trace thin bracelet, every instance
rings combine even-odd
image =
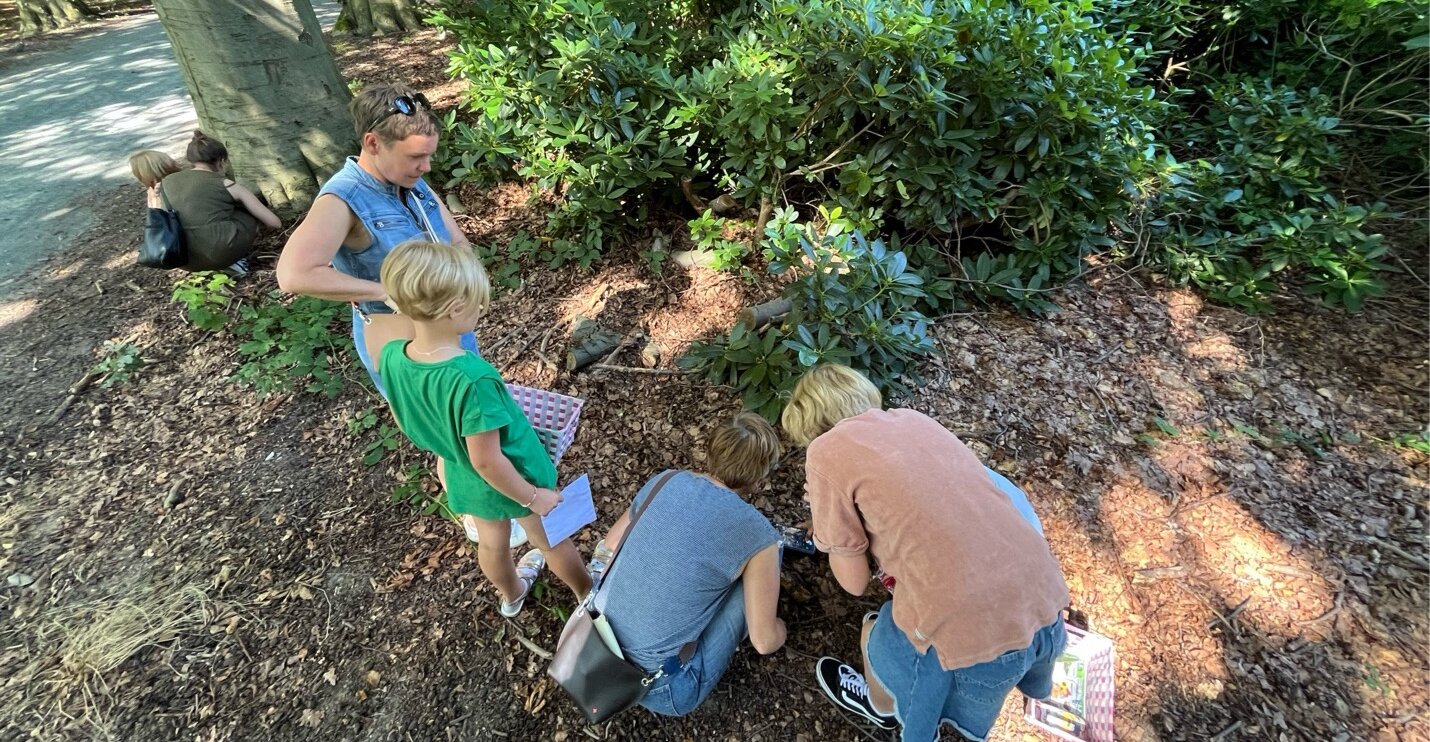
[[[522,507],[529,509],[533,505],[538,493],[538,488],[533,484],[533,490],[531,500]]]

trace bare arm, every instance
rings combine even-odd
[[[563,500],[562,496],[553,490],[536,487],[520,475],[500,448],[499,430],[492,430],[466,437],[467,452],[473,466],[487,483],[517,504],[530,508],[535,514],[544,516]]]
[[[830,553],[829,558],[830,568],[840,586],[847,592],[855,596],[862,596],[868,587],[872,576],[867,553],[851,554],[840,554]]]
[[[235,182],[229,182],[226,187],[230,194],[243,205],[246,210],[265,226],[273,230],[281,229],[282,225],[281,220],[250,191],[243,186]]]
[[[331,195],[323,195],[316,200],[305,218],[288,239],[278,261],[276,274],[279,286],[282,290],[292,293],[339,301],[385,301],[387,296],[380,283],[348,276],[333,268],[330,263],[353,226],[354,215],[343,200]]]
[[[773,544],[758,553],[747,562],[742,573],[747,630],[752,644],[758,653],[768,655],[784,646],[787,634],[785,622],[776,615],[780,589],[779,562],[780,544]]]

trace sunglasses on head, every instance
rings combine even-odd
[[[408,116],[415,116],[419,111],[419,107],[430,112],[432,108],[427,98],[421,93],[416,93],[411,96],[403,95],[395,97],[391,102],[384,114],[374,121],[367,131],[370,132],[390,117],[399,113]]]

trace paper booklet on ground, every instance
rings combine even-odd
[[[560,490],[564,500],[541,520],[549,542],[555,544],[571,536],[583,527],[595,522],[596,514],[588,475],[584,474]]]

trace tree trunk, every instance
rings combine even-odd
[[[342,166],[345,156],[358,150],[348,105],[351,96],[332,58],[309,0],[154,0],[158,16],[169,37],[204,131],[228,146],[235,179],[260,191],[279,215],[289,219],[307,210],[322,181]]]
[[[368,36],[417,31],[422,26],[422,13],[418,12],[416,0],[343,0],[343,7],[334,30],[351,33],[358,36]]]
[[[18,12],[22,36],[30,36],[54,30],[77,23],[96,14],[81,0],[18,0]]]

